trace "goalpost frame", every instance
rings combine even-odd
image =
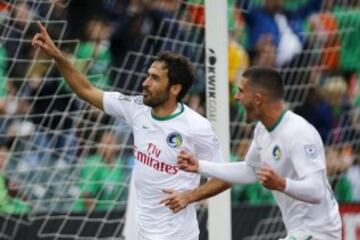
[[[205,60],[206,76],[206,91],[207,117],[212,124],[222,146],[224,159],[227,161],[230,159],[229,106],[228,66],[228,51],[227,0],[205,0],[205,46],[206,56]],[[231,240],[231,206],[230,189],[208,200],[209,202],[208,221],[209,240]]]

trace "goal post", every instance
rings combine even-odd
[[[228,50],[227,1],[209,0],[205,0],[205,46],[206,56],[205,60],[206,76],[206,100],[207,118],[210,120],[222,146],[224,159],[228,161],[230,157],[229,118],[229,98],[228,75]],[[214,197],[209,200],[208,219],[209,240],[215,240],[219,239],[226,240],[231,240],[231,204],[230,189]]]

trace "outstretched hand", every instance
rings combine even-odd
[[[46,29],[41,23],[39,20],[37,23],[40,30],[40,32],[36,34],[35,35],[32,40],[32,46],[35,47],[39,47],[45,51],[48,54],[53,57],[55,57],[61,55],[61,54],[60,50],[56,47],[53,41],[49,35]]]
[[[184,150],[181,150],[177,157],[177,162],[179,169],[180,169],[187,172],[198,172],[199,168],[198,160],[191,154],[188,152]]]

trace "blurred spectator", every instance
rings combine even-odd
[[[72,128],[73,120],[72,114],[78,109],[79,104],[77,99],[71,95],[66,93],[63,79],[59,77],[58,72],[54,69],[46,54],[37,54],[37,49],[33,48],[28,55],[34,59],[25,71],[30,89],[29,95],[32,99],[31,105],[27,112],[31,114],[29,119],[37,125],[36,132],[32,137],[32,143],[41,148],[52,149],[69,163],[75,161],[76,149],[78,142],[75,133],[75,129]],[[44,158],[49,159],[50,150],[47,155],[40,154],[38,158],[39,164]]]
[[[230,84],[234,85],[241,75],[242,71],[244,71],[249,65],[249,58],[247,53],[243,47],[232,37],[230,35],[229,41],[228,54],[228,58],[229,80]]]
[[[6,78],[7,68],[7,52],[5,47],[0,42],[0,101],[4,100],[3,99],[7,94]]]
[[[285,8],[283,4],[283,0],[264,0],[264,6],[256,6],[250,3],[251,1],[241,0],[237,2],[239,6],[245,7],[244,15],[248,34],[248,48],[250,51],[254,51],[260,40],[266,36],[270,37],[276,50],[276,66],[283,66],[290,63],[296,56],[300,54],[303,48],[305,41],[303,34],[303,21],[312,13],[320,10],[322,0],[310,0],[304,5],[292,11]]]
[[[340,70],[348,72],[355,72],[360,77],[360,61],[358,61],[358,56],[360,56],[360,47],[358,43],[358,39],[360,39],[360,8],[358,0],[357,5],[352,8],[347,7],[345,3],[334,7],[332,13],[336,20],[339,32],[340,46]]]
[[[296,108],[294,111],[303,117],[313,125],[318,131],[324,143],[325,143],[330,132],[333,126],[334,119],[332,110],[332,106],[326,101],[323,98],[318,88],[314,87],[309,89],[306,100],[305,100],[304,104]]]
[[[100,19],[92,19],[87,23],[86,32],[86,36],[84,40],[80,42],[78,49],[75,53],[75,57],[79,60],[84,60],[77,63],[78,70],[87,74],[90,80],[95,85],[104,89],[109,89],[110,82],[105,76],[108,69],[110,67],[111,61],[110,43],[109,41],[111,29],[108,23]],[[95,77],[94,75],[100,75]]]
[[[56,0],[53,0],[49,1],[39,1],[36,8],[37,12],[41,18],[46,19],[50,21],[62,21],[67,18],[68,14],[67,9],[64,4],[63,1]]]
[[[25,115],[28,114],[30,103],[25,99],[27,90],[25,85],[23,85],[24,82],[25,81],[13,78],[11,78],[5,81],[6,85],[6,95],[4,99],[0,99],[0,134],[8,134],[8,136],[11,131],[13,125],[14,127],[15,122],[20,123],[25,121]],[[34,128],[33,124],[29,121],[26,122]],[[20,127],[17,131],[21,131]]]
[[[125,178],[125,162],[119,158],[120,149],[118,143],[114,134],[110,132],[106,132],[101,135],[99,144],[96,153],[89,156],[84,160],[84,164],[81,171],[79,186],[81,191],[80,198],[75,203],[73,207],[73,211],[82,211],[95,209],[101,211],[107,211],[118,207],[126,195]]]
[[[334,145],[336,146],[330,146],[326,148],[327,172],[329,176],[332,176],[341,173],[345,172],[352,164],[354,159],[352,153],[353,155],[352,149],[349,145],[339,146]]]
[[[32,39],[32,37],[35,33],[31,20],[33,16],[33,13],[29,5],[26,1],[21,1],[10,5],[10,15],[11,19],[4,29],[2,34],[7,37],[4,40],[4,45],[7,50],[8,59],[12,59],[16,57],[16,59],[25,59],[28,55],[29,50],[31,49],[30,42],[23,41],[26,39]]]
[[[247,53],[243,47],[237,42],[231,33],[229,38],[228,57],[228,65],[229,83],[230,97],[229,95],[230,103],[230,119],[232,120],[234,119],[241,120],[243,116],[242,114],[244,111],[243,107],[241,106],[239,102],[234,100],[234,96],[237,94],[238,88],[238,81],[240,80],[242,72],[249,66],[249,57]]]
[[[130,51],[134,51],[140,48],[143,36],[143,25],[145,17],[145,6],[141,4],[141,1],[137,0],[128,0],[126,1],[110,1],[107,6],[106,9],[109,15],[113,17],[114,26],[114,30],[111,39],[111,50],[114,66],[119,67],[121,66],[126,55]]]
[[[9,156],[9,147],[7,143],[2,140],[0,142],[0,213],[2,214],[6,213],[7,214],[21,214],[29,212],[30,208],[28,204],[24,201],[27,198],[18,190],[18,186],[16,182],[12,181],[6,177],[4,170],[8,160]]]
[[[338,68],[340,56],[340,52],[339,31],[337,22],[334,16],[328,11],[333,7],[329,4],[333,1],[325,1],[326,5],[323,11],[310,17],[310,25],[313,32],[313,41],[316,42],[316,48],[321,49],[321,64],[328,70],[334,70]]]
[[[87,0],[85,5],[83,0],[71,0],[67,9],[67,15],[68,27],[67,31],[69,39],[78,39],[82,40],[86,39],[86,30],[89,21],[95,18],[99,18],[102,19],[106,18],[105,11],[103,5],[103,1],[97,0]],[[118,2],[123,2],[122,0]]]
[[[204,116],[206,115],[204,104],[204,102],[199,93],[194,92],[189,94],[184,98],[184,103],[201,115]]]
[[[359,182],[360,176],[360,164],[359,159],[357,159],[352,166],[348,169],[346,173],[346,177],[349,183],[350,183],[351,195],[351,201],[356,202],[360,202],[360,180]]]
[[[332,111],[332,120],[333,118],[332,126],[332,130],[330,135],[325,143],[335,144],[344,141],[341,131],[343,127],[351,125],[351,120],[346,113],[352,108],[351,104],[349,100],[348,92],[348,88],[347,84],[345,80],[342,76],[336,76],[332,77],[329,77],[324,80],[324,84],[322,87],[322,93],[326,101],[330,104]]]

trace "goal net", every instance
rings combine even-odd
[[[52,60],[40,51],[31,47],[31,39],[38,30],[36,23],[39,19],[46,27],[58,46],[66,53],[74,66],[88,77],[94,85],[105,90],[120,91],[129,94],[138,94],[148,66],[152,59],[159,51],[168,50],[183,54],[189,58],[196,68],[196,81],[185,101],[191,107],[201,114],[206,114],[205,70],[205,9],[203,0],[144,0],[122,1],[110,0],[94,1],[72,0],[0,0],[0,201],[0,239],[122,239],[132,166],[134,162],[131,129],[118,119],[113,119],[76,97],[66,85]],[[236,84],[242,71],[250,65],[266,65],[278,68],[286,80],[286,100],[289,108],[302,114],[317,123],[311,107],[314,102],[323,101],[329,105],[333,119],[331,123],[320,118],[319,129],[326,144],[329,176],[336,194],[342,201],[356,201],[355,188],[350,188],[354,195],[346,197],[341,191],[345,186],[356,185],[353,171],[358,164],[359,140],[358,78],[359,68],[357,58],[360,50],[356,47],[360,29],[359,7],[356,1],[346,1],[333,5],[324,3],[319,10],[304,18],[301,24],[301,48],[283,49],[279,55],[270,35],[265,35],[256,46],[249,40],[246,15],[263,4],[261,0],[247,1],[228,0],[229,42],[229,78],[230,96],[235,94]],[[269,193],[258,185],[245,186],[234,186],[232,190],[233,215],[232,230],[234,239],[276,239],[283,236],[285,232],[280,215]],[[242,160],[252,137],[253,125],[244,124],[244,109],[237,103],[230,99],[230,123],[224,127],[230,127],[231,160],[235,161]],[[242,221],[236,221],[237,209],[264,208],[260,220],[249,226]],[[207,211],[205,202],[199,205],[198,216],[201,228],[201,239],[207,239],[206,227]],[[296,10],[311,1],[303,0],[296,4],[291,1],[285,1],[287,10]]]
[[[275,16],[275,23],[286,42],[284,46],[272,29],[264,30],[263,26],[271,27],[267,19],[259,17],[257,10],[275,6],[277,1],[231,1],[235,10],[233,21],[229,33],[229,74],[230,86],[235,86],[239,75],[247,66],[256,65],[275,67],[281,72],[285,82],[285,99],[288,108],[301,115],[317,128],[325,144],[328,176],[335,195],[342,208],[345,203],[359,203],[357,178],[359,158],[359,106],[358,102],[359,72],[359,65],[352,55],[359,52],[359,47],[354,48],[354,41],[360,33],[359,5],[358,1],[321,1],[300,1],[284,1],[283,9],[288,15]],[[232,188],[233,219],[232,223],[234,239],[278,239],[286,235],[280,213],[269,191],[264,189],[259,183],[245,186],[236,186]],[[244,124],[244,109],[237,102],[230,102],[230,113],[231,155],[232,161],[243,160],[251,140],[254,125]],[[246,220],[234,218],[235,208],[245,206],[254,206],[262,213],[259,221],[248,229],[244,228],[244,224],[260,213],[246,212]],[[353,222],[344,228],[345,239],[355,239],[357,223]],[[301,25],[300,30],[295,28],[297,23]],[[263,34],[259,34],[263,28]],[[256,34],[262,35],[257,38]]]
[[[134,162],[133,155],[131,129],[120,120],[111,118],[77,98],[66,85],[51,59],[43,53],[31,47],[31,41],[37,30],[36,21],[40,21],[45,25],[55,42],[68,56],[74,66],[88,77],[94,85],[105,90],[120,91],[129,94],[139,94],[146,71],[152,59],[159,51],[168,50],[183,54],[191,59],[197,70],[197,79],[192,91],[194,98],[189,97],[187,101],[192,101],[194,107],[198,102],[199,112],[201,107],[204,69],[204,27],[197,14],[199,10],[196,2],[180,1],[59,1],[28,0],[22,1],[0,1],[1,103],[1,112],[0,126],[2,156],[1,189],[1,216],[0,235],[2,239],[120,239],[124,226],[124,213],[127,203],[131,170]],[[199,218],[204,217],[200,210]]]

